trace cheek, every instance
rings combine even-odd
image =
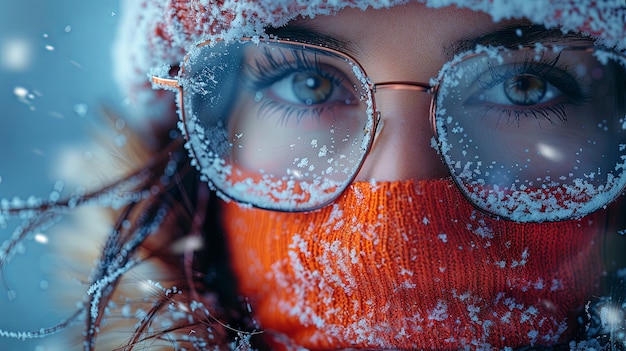
[[[289,107],[278,104],[258,103],[251,99],[240,100],[229,122],[229,137],[232,145],[230,153],[232,162],[243,168],[253,172],[261,170],[265,173],[279,176],[288,175],[290,169],[298,169],[299,173],[323,174],[332,178],[333,166],[342,171],[346,166],[342,162],[358,163],[363,155],[360,149],[362,138],[369,136],[363,132],[368,124],[366,109],[363,103],[356,105],[341,105],[327,106],[317,109],[302,107],[300,113],[293,112],[293,116],[289,116]],[[347,176],[335,175],[339,181]]]

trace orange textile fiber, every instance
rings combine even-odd
[[[568,338],[577,313],[598,293],[603,266],[602,259],[604,216],[602,212],[577,220],[555,223],[523,224],[493,219],[479,212],[468,203],[448,179],[399,182],[355,183],[332,205],[317,211],[305,213],[285,213],[243,208],[232,202],[223,206],[223,222],[241,294],[249,298],[254,316],[265,331],[270,343],[277,349],[295,349],[302,347],[313,350],[350,348],[452,350],[468,347],[475,349],[496,349],[536,344],[549,345]]]

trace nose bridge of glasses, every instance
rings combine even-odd
[[[412,82],[386,82],[375,84],[379,93],[376,97],[376,117],[378,121],[374,140],[366,159],[358,175],[356,180],[366,181],[373,179],[384,181],[391,181],[413,179],[437,179],[449,175],[437,152],[432,146],[432,138],[435,134],[431,127],[427,98],[417,98],[424,95],[414,93],[419,92],[434,93],[434,88],[428,84]]]
[[[426,83],[409,81],[383,81],[385,82],[374,83],[372,86],[372,92],[375,93],[385,91],[391,92],[395,91],[400,92],[423,92],[434,95],[436,90],[436,87]],[[374,144],[380,135],[384,122],[380,109],[375,116],[377,121],[374,142]],[[432,108],[432,100],[431,102],[431,110]]]
[[[399,90],[420,92],[433,93],[434,87],[429,84],[420,82],[400,81],[391,81],[385,82],[375,83],[372,89],[374,93],[383,90]]]

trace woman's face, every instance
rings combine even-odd
[[[570,173],[575,162],[593,164],[592,154],[612,153],[600,142],[592,152],[578,153],[580,139],[598,140],[607,139],[604,132],[593,128],[602,120],[587,117],[592,114],[605,115],[612,113],[595,104],[586,104],[585,95],[591,92],[600,95],[592,74],[584,74],[584,69],[591,71],[598,62],[590,55],[584,57],[578,53],[546,54],[536,62],[528,63],[527,53],[520,51],[504,62],[483,63],[467,61],[461,88],[446,97],[445,109],[449,115],[458,117],[465,132],[471,136],[483,163],[511,166],[511,155],[516,161],[528,159],[523,153],[536,154],[521,177],[532,179],[544,177],[547,168],[555,178]],[[285,27],[271,31],[279,38],[302,41],[332,48],[349,54],[362,66],[369,79],[376,84],[387,82],[417,82],[427,85],[456,54],[471,50],[477,45],[531,46],[538,42],[561,45],[588,44],[582,37],[564,38],[559,31],[543,31],[522,20],[495,23],[486,15],[471,11],[446,8],[437,10],[427,9],[422,4],[410,4],[379,11],[344,10],[337,15],[298,20]],[[249,95],[256,92],[243,93],[233,114],[246,117],[244,122],[238,120],[230,126],[233,139],[243,146],[241,150],[234,150],[236,161],[245,166],[282,174],[285,164],[272,164],[272,159],[289,159],[289,154],[306,155],[313,139],[317,145],[331,146],[331,137],[345,135],[354,138],[362,125],[363,107],[345,85],[350,79],[350,67],[321,61],[321,70],[330,75],[338,71],[340,79],[332,80],[318,76],[321,85],[306,91],[306,79],[313,76],[301,73],[298,81],[281,80],[271,84],[260,103]],[[380,89],[375,94],[376,109],[381,115],[382,122],[378,127],[375,144],[356,180],[377,180],[438,179],[446,176],[447,172],[433,146],[434,133],[429,108],[433,94],[406,89],[392,90]],[[325,109],[314,118],[298,116],[298,122],[278,123],[276,118],[248,118],[249,115],[266,116],[279,110],[276,106],[291,104],[287,96],[298,90],[311,94],[312,100],[326,97],[329,101],[303,106],[303,110],[313,111],[337,102],[347,101],[346,105]],[[325,169],[322,158],[309,157],[307,166],[317,169]],[[506,82],[487,87],[495,77]],[[329,98],[323,94],[333,90],[333,95]],[[597,83],[606,84],[610,81],[605,78]],[[591,173],[596,169],[585,169],[583,173]],[[484,99],[476,104],[476,95]],[[280,145],[292,145],[288,151]],[[461,119],[465,113],[472,118]],[[605,69],[605,76],[613,74]],[[501,78],[512,73],[512,78]],[[326,130],[318,125],[330,126]]]
[[[472,207],[446,177],[449,173],[432,145],[433,132],[429,117],[431,94],[404,90],[381,90],[376,93],[376,108],[381,114],[383,126],[355,182],[336,202],[319,210],[305,213],[288,213],[241,208],[234,204],[223,205],[223,223],[241,293],[249,299],[253,312],[268,335],[285,344],[291,343],[311,349],[445,349],[518,347],[559,342],[574,326],[567,323],[574,310],[581,307],[598,291],[603,267],[604,211],[575,221],[523,224],[491,218]],[[533,45],[537,39],[551,43],[552,32],[538,32],[523,21],[494,22],[485,14],[451,8],[429,9],[417,3],[380,10],[343,10],[336,15],[297,20],[285,27],[271,31],[279,38],[315,43],[353,55],[374,83],[401,81],[428,83],[454,55],[481,45]],[[534,33],[522,37],[517,29]]]

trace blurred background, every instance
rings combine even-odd
[[[59,186],[58,179],[63,170],[59,168],[69,149],[88,160],[92,151],[89,142],[91,130],[97,127],[101,106],[106,105],[123,111],[125,101],[116,91],[112,78],[111,46],[118,20],[118,0],[22,0],[18,1],[0,0],[0,171],[0,199],[27,199],[30,195],[46,199]],[[0,331],[34,331],[54,325],[70,315],[64,304],[57,300],[56,293],[67,288],[68,282],[60,281],[49,248],[56,238],[44,231],[19,247],[15,256],[0,272]],[[23,341],[0,337],[0,351],[24,350],[46,351],[77,349],[76,340],[69,342],[61,334],[50,338]],[[0,223],[0,245],[12,235],[18,222]]]

